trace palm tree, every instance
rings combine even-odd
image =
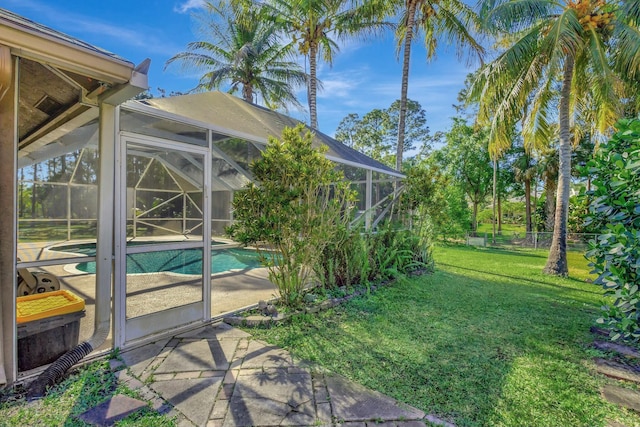
[[[518,149],[517,157],[513,164],[515,180],[524,184],[525,206],[526,233],[528,239],[533,231],[532,210],[531,195],[532,183],[535,184],[537,173],[536,166],[532,155],[520,146]]]
[[[477,17],[470,7],[460,0],[395,0],[390,3],[391,7],[395,9],[392,13],[399,13],[401,17],[396,34],[398,42],[397,49],[398,55],[402,49],[403,58],[398,135],[396,150],[396,170],[400,171],[403,157],[407,108],[408,86],[411,49],[414,36],[420,32],[424,33],[424,42],[427,52],[427,61],[435,58],[437,48],[439,40],[444,39],[456,45],[458,55],[462,57],[466,52],[474,54],[481,60],[484,52],[483,48],[475,39],[471,31],[477,27]]]
[[[545,197],[544,208],[546,216],[544,227],[544,231],[552,231],[554,227],[555,223],[556,195],[559,172],[559,153],[556,147],[551,146],[540,153],[540,160],[538,164],[540,173],[543,178],[544,182]]]
[[[552,124],[557,118],[559,131],[559,171],[554,230],[551,249],[544,271],[550,274],[567,275],[566,246],[568,210],[571,174],[572,122],[584,112],[595,111],[589,122],[592,129],[585,129],[593,135],[605,135],[622,112],[621,99],[630,92],[626,91],[628,81],[637,81],[640,76],[640,34],[637,29],[640,18],[640,6],[638,1],[570,0],[524,0],[520,1],[498,0],[483,0],[481,16],[489,29],[506,34],[509,47],[479,72],[471,90],[471,97],[480,98],[479,121],[490,125],[490,143],[493,154],[503,152],[510,144],[510,131],[516,121],[524,117],[523,136],[526,143],[532,146],[538,141],[549,141],[553,131]]]
[[[317,105],[317,94],[318,88],[317,69],[319,57],[331,66],[335,54],[339,51],[338,42],[349,36],[373,33],[388,26],[379,19],[381,9],[374,4],[368,1],[357,3],[353,0],[266,0],[265,4],[274,22],[278,23],[286,34],[290,35],[294,43],[297,43],[299,53],[306,57],[309,65],[308,100],[311,127],[318,130]]]
[[[277,27],[268,21],[261,19],[257,8],[248,8],[237,2],[216,4],[207,2],[203,13],[196,16],[200,24],[199,31],[206,40],[189,43],[185,52],[178,53],[167,61],[165,68],[175,62],[179,62],[185,70],[204,71],[199,83],[192,91],[206,91],[218,89],[225,85],[229,86],[229,93],[234,93],[240,90],[244,99],[249,102],[256,103],[258,95],[262,97],[264,104],[272,108],[282,107],[286,109],[289,104],[303,109],[294,93],[295,89],[305,84],[307,80],[307,76],[298,64],[292,61],[294,52],[292,44],[282,45],[278,43]]]

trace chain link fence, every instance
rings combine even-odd
[[[553,233],[549,232],[516,233],[504,234],[498,234],[494,237],[492,233],[481,233],[473,234],[468,232],[464,240],[467,245],[478,246],[509,247],[522,247],[540,249],[549,249],[551,244]],[[567,248],[570,250],[583,251],[588,248],[589,241],[596,238],[598,234],[590,233],[568,233],[567,238]],[[460,241],[458,235],[456,240]]]

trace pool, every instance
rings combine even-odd
[[[197,248],[190,249],[176,249],[153,252],[136,253],[127,255],[126,270],[127,274],[140,274],[162,272],[169,272],[181,274],[196,275],[202,274],[202,250]],[[226,272],[232,270],[243,270],[261,267],[258,253],[253,250],[238,248],[229,248],[225,249],[212,250],[211,261],[211,274]],[[61,246],[49,249],[58,251],[69,252],[91,256],[95,256],[95,243]],[[96,270],[96,263],[92,261],[79,263],[74,268],[83,272],[94,274]]]

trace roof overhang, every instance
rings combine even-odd
[[[136,67],[133,63],[105,50],[0,8],[0,46],[4,51],[9,50],[11,57],[19,57],[19,107],[18,140],[19,156],[31,155],[57,137],[97,117],[99,104],[118,105],[148,88],[148,72],[150,60],[146,60]]]
[[[123,84],[130,81],[134,67],[133,63],[81,45],[75,44],[35,28],[28,27],[5,17],[0,17],[0,25],[3,29],[0,42],[10,48],[13,55],[29,59],[79,74],[84,75],[113,84]]]

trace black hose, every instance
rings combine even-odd
[[[93,351],[92,345],[88,342],[83,342],[60,357],[45,370],[29,387],[27,395],[29,399],[34,399],[42,397],[46,394],[47,387],[53,385],[74,365],[87,355]]]

